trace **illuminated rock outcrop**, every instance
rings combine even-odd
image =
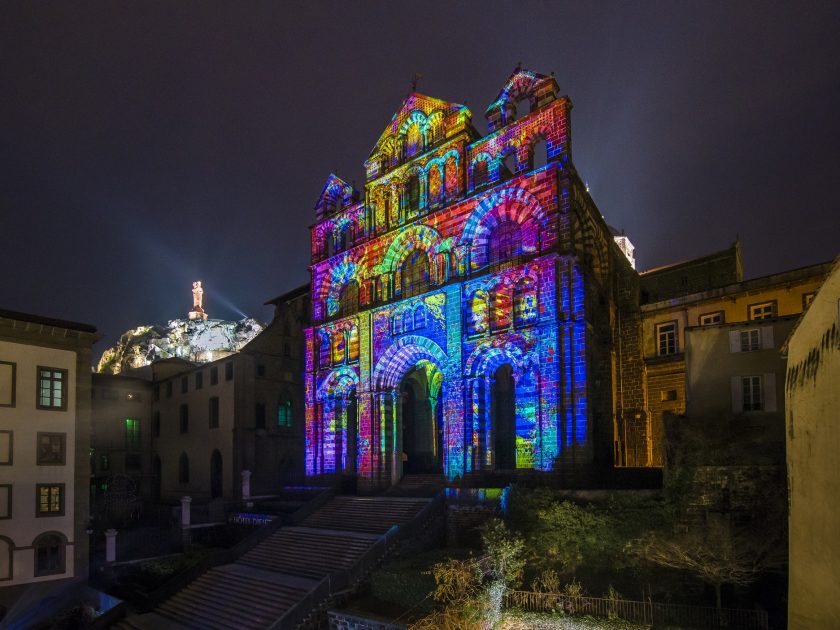
[[[163,325],[142,325],[125,332],[116,345],[105,350],[97,366],[97,372],[117,374],[126,370],[146,366],[159,359],[180,358],[198,363],[212,361],[239,350],[263,330],[264,325],[250,317],[237,321],[210,319],[174,319]]]

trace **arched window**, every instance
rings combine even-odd
[[[413,314],[413,327],[415,330],[418,329],[425,328],[426,324],[426,307],[421,303],[415,307]]]
[[[319,368],[330,367],[330,355],[331,343],[330,334],[325,331],[321,331],[319,335],[318,353],[319,361]]]
[[[348,248],[348,226],[345,225],[344,227],[338,227],[334,233],[335,251],[336,253],[344,251]]]
[[[190,475],[189,462],[188,457],[186,453],[182,452],[179,459],[179,483],[184,484],[189,483]]]
[[[521,231],[518,225],[512,221],[504,221],[495,227],[488,240],[488,263],[492,265],[506,261],[513,260],[521,253]]]
[[[495,331],[508,329],[511,324],[511,296],[509,290],[501,287],[492,293],[491,298],[491,306],[490,319],[491,329]]]
[[[392,334],[396,335],[404,333],[403,320],[403,315],[401,310],[395,311],[392,316]]]
[[[292,400],[287,398],[288,399],[281,399],[278,404],[277,415],[277,426],[287,428],[291,427],[293,422],[292,404]]]
[[[457,194],[458,190],[458,165],[455,157],[450,157],[447,161],[445,167],[445,180],[444,193],[447,197],[451,197]]]
[[[420,183],[419,178],[415,173],[409,176],[406,184],[406,188],[407,210],[418,210],[420,205]]]
[[[513,146],[502,158],[500,166],[500,179],[508,179],[516,173],[516,155]]]
[[[354,280],[350,280],[341,290],[339,296],[339,316],[346,316],[357,312],[359,305],[359,284]]]
[[[429,171],[428,175],[429,195],[429,204],[435,204],[441,200],[443,191],[443,185],[441,168],[437,166],[432,166]]]
[[[332,232],[325,231],[322,237],[323,241],[323,245],[325,257],[328,258],[332,256],[335,252],[334,244],[334,240]]]
[[[331,351],[332,357],[332,365],[344,363],[345,359],[345,335],[340,331],[336,331],[332,337],[332,347]]]
[[[13,577],[13,556],[14,544],[12,540],[4,536],[0,536],[0,581],[10,579]]]
[[[406,133],[405,146],[405,156],[410,157],[423,151],[423,135],[418,124],[413,124],[408,129]]]
[[[348,339],[347,342],[347,348],[348,362],[355,362],[359,360],[359,336],[358,327],[354,324],[350,328],[347,334]]]
[[[430,283],[430,273],[429,262],[427,254],[421,250],[414,250],[405,258],[401,271],[401,293],[402,297],[407,297],[417,295],[426,291]]]
[[[61,534],[51,532],[42,534],[36,538],[33,544],[35,555],[35,577],[53,575],[65,573],[65,554],[66,540]]]
[[[538,169],[544,166],[548,163],[547,144],[544,138],[540,135],[534,138],[530,145],[528,154],[529,156],[529,164],[530,170]]]
[[[479,160],[473,164],[473,178],[474,188],[478,188],[485,185],[489,182],[489,172],[487,160]]]
[[[470,336],[483,334],[487,331],[488,325],[488,294],[483,290],[477,290],[470,299],[467,315],[467,331]]]
[[[537,292],[535,281],[530,277],[526,276],[517,282],[514,289],[514,325],[517,327],[529,325],[537,321],[538,317]]]

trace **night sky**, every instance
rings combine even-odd
[[[625,229],[637,248],[639,270],[724,249],[740,234],[747,278],[833,259],[840,251],[840,3],[698,2],[593,3],[509,2],[181,2],[159,2],[3,2],[0,6],[0,251],[5,262],[0,287],[0,307],[95,324],[106,337],[95,348],[95,357],[129,327],[185,316],[191,305],[191,281],[202,279],[210,317],[271,319],[264,301],[308,281],[308,227],[314,220],[313,206],[330,171],[363,187],[363,162],[408,91],[413,72],[423,73],[417,91],[470,106],[477,129],[486,131],[483,113],[520,60],[527,69],[554,75],[572,103],[573,160],[609,224]]]

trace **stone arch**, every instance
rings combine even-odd
[[[403,259],[411,250],[420,249],[429,254],[431,262],[434,266],[434,255],[441,251],[445,241],[441,240],[439,233],[432,227],[421,223],[411,226],[393,239],[381,262],[375,269],[378,274],[394,273],[398,269]]]
[[[359,378],[354,369],[347,366],[334,368],[325,376],[318,387],[316,394],[316,400],[321,401],[331,398],[346,396],[358,387]]]
[[[498,342],[494,340],[487,340],[478,344],[468,358],[465,364],[465,371],[470,377],[475,378],[491,375],[505,363],[510,363],[513,369],[514,378],[518,378],[527,368],[533,359],[518,346],[511,341]]]
[[[470,188],[474,189],[478,186],[482,186],[497,180],[498,176],[498,165],[496,160],[488,153],[483,151],[473,156],[469,166],[469,174]],[[487,174],[486,180],[481,181],[476,181],[475,169],[482,162],[486,162]]]
[[[363,280],[362,266],[355,261],[345,256],[340,263],[331,268],[328,274],[324,274],[318,293],[318,297],[325,305],[327,316],[335,316],[339,310],[339,298],[342,290],[347,283],[354,281],[358,283],[360,288],[360,301],[362,300],[361,289],[364,285]]]
[[[428,338],[415,335],[406,335],[392,343],[377,362],[372,377],[372,381],[377,390],[394,389],[398,387],[403,376],[408,370],[422,360],[427,360],[433,363],[442,373],[447,363],[447,356],[437,343]]]
[[[473,267],[485,265],[486,251],[489,236],[495,227],[506,221],[510,221],[520,226],[522,239],[521,252],[526,255],[537,253],[540,245],[540,232],[547,219],[543,206],[532,194],[523,188],[513,187],[496,191],[481,199],[466,222],[460,242],[471,247]]]

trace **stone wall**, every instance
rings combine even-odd
[[[407,626],[405,624],[393,623],[374,618],[363,614],[340,611],[328,611],[329,630],[405,630]]]

